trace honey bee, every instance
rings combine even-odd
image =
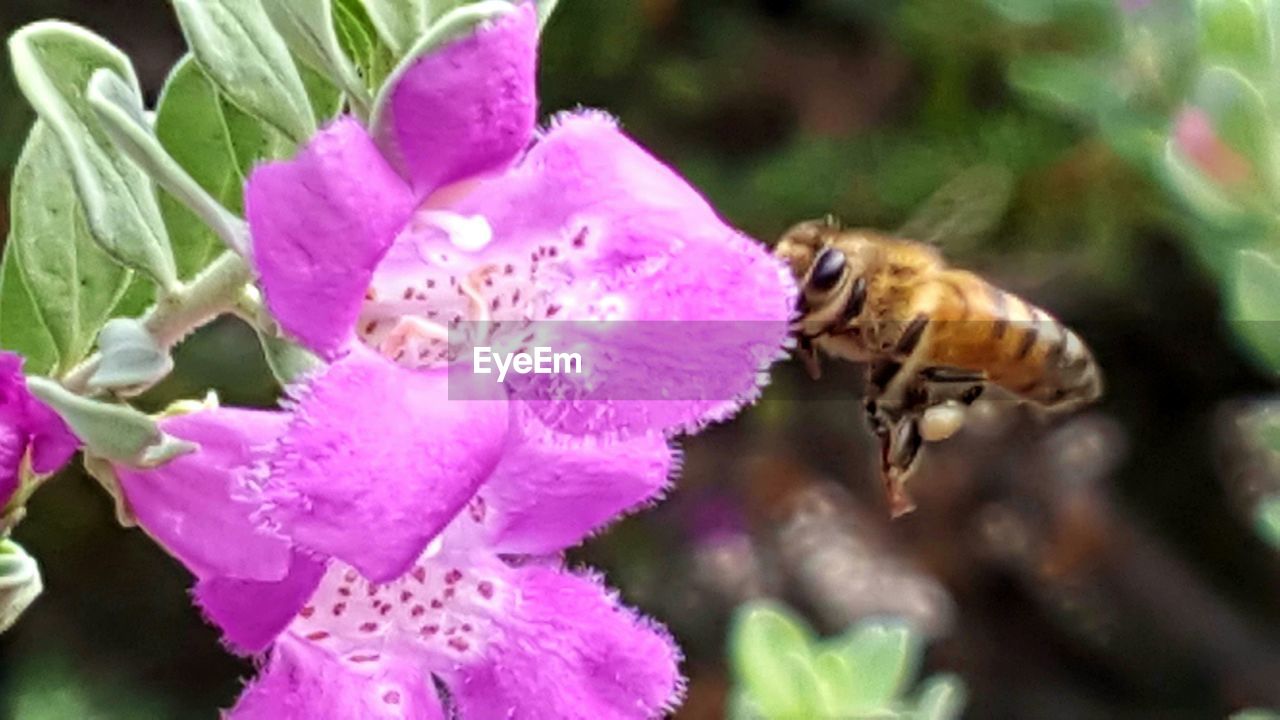
[[[1079,336],[1043,310],[969,272],[950,268],[934,246],[863,229],[843,229],[830,218],[799,223],[784,234],[775,248],[778,256],[788,263],[800,287],[799,314],[793,325],[800,353],[814,376],[818,373],[818,351],[868,365],[866,410],[881,447],[881,470],[892,512],[896,517],[915,508],[905,486],[925,442],[943,440],[960,429],[967,407],[993,385],[1022,401],[1055,413],[1069,411],[1094,401],[1102,394],[1102,378],[1091,353]]]

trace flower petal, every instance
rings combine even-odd
[[[378,142],[392,162],[402,168],[421,198],[441,186],[503,167],[516,157],[532,138],[536,109],[535,75],[537,40],[537,18],[533,2],[525,2],[494,23],[421,58],[392,80],[381,116],[374,120]]]
[[[255,654],[267,648],[293,620],[314,592],[325,572],[326,564],[294,551],[287,574],[280,580],[268,582],[215,576],[199,580],[194,591],[196,601],[208,619],[223,631],[225,641],[232,649],[243,654]]]
[[[290,568],[290,541],[258,527],[253,518],[256,505],[237,496],[241,475],[253,462],[253,448],[274,442],[285,430],[288,417],[285,413],[221,408],[163,419],[161,428],[173,436],[199,444],[199,451],[179,457],[155,469],[145,470],[120,466],[115,468],[126,502],[142,528],[200,578],[227,577],[257,580],[280,580]]]
[[[627,439],[567,436],[550,430],[531,417],[522,423],[522,439],[513,443],[481,490],[482,505],[473,508],[473,516],[480,513],[489,532],[488,543],[496,553],[549,555],[575,545],[625,512],[655,499],[667,487],[675,462],[674,452],[663,435],[656,432]]]
[[[509,426],[509,408],[497,393],[478,401],[450,401],[445,372],[416,372],[400,368],[360,348],[302,386],[294,388],[293,423],[267,457],[262,489],[266,520],[303,546],[346,561],[375,583],[400,576],[473,495],[499,459]]]
[[[79,442],[59,416],[29,393],[22,370],[23,358],[15,353],[0,351],[0,510],[19,486],[22,461],[30,452],[31,470],[38,474],[48,474],[62,468],[79,447]]]
[[[386,660],[363,674],[300,640],[285,637],[273,649],[271,658],[259,677],[245,692],[229,715],[229,720],[417,720],[444,720],[445,714],[428,675],[406,661]]]
[[[461,718],[493,718],[518,716],[523,720],[638,720],[661,717],[674,706],[682,691],[678,649],[664,630],[621,605],[596,579],[545,567],[527,567],[514,571],[521,598],[510,615],[497,618],[502,630],[480,661],[462,666],[447,679]]]
[[[252,236],[254,260],[272,314],[290,334],[320,354],[332,358],[349,339],[374,268],[417,203],[409,189],[385,161],[364,129],[353,119],[340,119],[313,138],[294,160],[269,164],[255,169],[246,188],[246,211]]]
[[[399,252],[401,266],[418,257],[416,283],[432,282],[437,295],[453,294],[451,302],[417,286],[405,291],[417,293],[445,318],[466,314],[466,301],[447,280],[464,276],[459,257],[476,267],[494,269],[478,286],[492,308],[519,305],[521,314],[534,320],[579,321],[538,323],[537,345],[564,351],[582,351],[585,373],[579,379],[542,375],[527,377],[516,398],[543,401],[544,416],[564,431],[579,434],[609,431],[685,430],[727,416],[758,394],[768,364],[779,358],[788,340],[795,290],[790,272],[763,247],[727,226],[698,193],[670,169],[644,151],[601,114],[563,117],[514,168],[457,200],[449,209],[456,218],[485,218],[493,241],[469,255],[456,250],[458,232],[440,232],[440,220],[424,224],[420,213],[400,241],[418,244]],[[506,287],[501,283],[518,281],[531,287]]]
[[[5,425],[0,425],[0,509],[4,508],[19,486],[22,460],[26,447],[25,439],[15,428]]]

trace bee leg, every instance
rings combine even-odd
[[[889,387],[902,368],[902,363],[890,360],[880,360],[869,366],[867,375],[868,393],[883,394],[887,391]]]
[[[821,366],[816,347],[814,346],[810,337],[801,335],[798,342],[798,354],[809,376],[814,380],[820,379],[821,375]]]
[[[905,417],[888,424],[881,417],[872,422],[881,444],[881,472],[892,517],[896,518],[915,510],[915,504],[905,486],[915,466],[923,441],[916,417]]]
[[[983,372],[943,366],[928,367],[921,371],[923,378],[929,382],[945,384],[980,383],[986,381],[986,376]]]
[[[983,395],[985,389],[985,385],[977,384],[966,389],[961,395],[960,402],[967,406],[972,405],[977,399]]]

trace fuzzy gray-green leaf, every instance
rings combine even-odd
[[[4,539],[0,541],[0,633],[7,631],[20,617],[41,593],[43,588],[40,572],[34,559],[12,540]]]
[[[428,18],[428,0],[361,0],[377,32],[387,44],[397,55],[401,55],[409,49],[424,29]]]
[[[760,602],[742,606],[736,614],[730,636],[730,661],[735,674],[751,701],[766,718],[810,717],[819,704],[819,686],[812,662],[812,636],[806,625],[786,608],[768,603]]]
[[[54,372],[58,363],[58,355],[51,336],[36,312],[36,308],[19,270],[13,243],[7,243],[0,261],[0,347],[24,355],[26,371],[34,373],[49,374]]]
[[[108,460],[138,467],[150,467],[196,449],[193,445],[173,438],[162,432],[152,418],[126,405],[107,403],[76,395],[55,382],[39,377],[28,377],[27,388],[40,400],[61,416],[83,444],[88,453]]]
[[[257,333],[264,355],[272,374],[283,387],[296,382],[304,376],[321,366],[321,362],[316,356],[297,344],[268,332],[260,330]]]
[[[284,156],[292,145],[286,137],[222,99],[216,88],[190,56],[178,62],[166,82],[157,109],[155,132],[161,144],[174,160],[208,193],[231,212],[241,213],[243,184],[253,163]],[[214,232],[183,205],[167,195],[161,195],[161,206],[165,222],[171,236],[180,274],[184,278],[193,276],[215,258],[223,247]]]
[[[896,698],[911,680],[919,660],[919,646],[912,633],[905,625],[885,623],[868,622],[851,631],[841,643],[841,649],[854,671],[848,692],[854,699],[857,710],[871,710],[886,707]]]
[[[47,124],[39,121],[30,135],[14,176],[11,203],[12,224],[7,251],[33,304],[31,308],[54,348],[57,369],[65,371],[88,354],[99,331],[131,281],[131,273],[111,260],[94,242],[81,204],[75,190],[70,163],[63,148]],[[1,310],[7,314],[21,307],[7,292]],[[15,342],[13,349],[24,350],[30,339]],[[31,366],[30,371],[52,370]]]
[[[1238,253],[1229,281],[1228,301],[1233,326],[1256,361],[1265,366],[1274,374],[1280,374],[1280,311],[1280,262],[1272,255],[1259,250],[1243,250]]]
[[[305,86],[285,42],[272,25],[259,0],[173,0],[187,42],[203,70],[223,94],[247,113],[263,120],[296,142],[303,142],[315,132],[316,126]]]
[[[353,107],[360,116],[367,117],[372,99],[369,90],[364,84],[355,66],[344,50],[335,29],[332,0],[262,0],[266,12],[288,46],[301,62],[306,64],[346,92]]]
[[[247,253],[248,233],[245,223],[226,209],[186,172],[163,147],[154,132],[140,104],[135,102],[122,81],[110,71],[100,69],[90,81],[89,101],[108,134],[122,151],[153,178],[170,196],[180,201],[220,237],[226,246],[243,254]]]
[[[100,363],[89,381],[90,388],[111,390],[123,395],[134,395],[149,388],[172,372],[173,362],[167,348],[163,347],[148,331],[143,322],[131,318],[115,318],[106,324],[99,335]]]
[[[122,155],[103,132],[85,98],[89,78],[99,69],[112,70],[123,80],[130,92],[140,96],[136,77],[127,58],[105,40],[77,26],[49,20],[26,26],[13,35],[9,42],[15,75],[25,96],[52,131],[65,151],[90,230],[98,243],[121,263],[150,275],[162,288],[171,289],[177,284],[174,264],[153,186],[146,174]]]
[[[918,696],[915,716],[915,720],[957,720],[962,713],[966,700],[965,686],[959,678],[951,675],[939,675],[931,678],[923,684]]]
[[[380,35],[361,0],[333,0],[333,21],[336,33],[344,51],[356,65],[366,87],[375,94],[394,68],[398,57],[395,51]]]
[[[540,0],[537,4],[537,10],[540,29],[544,28],[553,15],[557,7],[559,0]]]

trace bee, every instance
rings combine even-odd
[[[880,441],[882,479],[895,517],[915,507],[904,486],[926,442],[943,440],[960,430],[967,407],[992,386],[1050,412],[1066,412],[1097,400],[1103,391],[1102,377],[1090,351],[1079,336],[1043,310],[971,273],[948,267],[935,246],[863,229],[843,229],[830,218],[799,223],[783,234],[775,253],[789,265],[801,289],[793,329],[802,358],[816,377],[819,352],[867,365],[866,408],[870,424]]]

